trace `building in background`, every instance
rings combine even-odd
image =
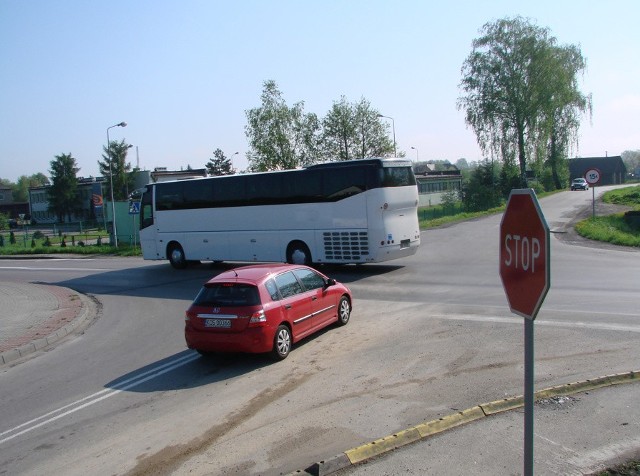
[[[414,165],[414,171],[418,188],[419,196],[419,207],[439,205],[441,203],[443,194],[453,191],[460,193],[462,186],[462,176],[460,170],[454,165],[448,163],[438,164],[423,163]]]
[[[598,185],[615,185],[625,183],[627,174],[626,167],[620,155],[619,156],[599,157],[577,158],[569,159],[569,163],[570,181],[575,178],[584,177],[586,172],[591,169],[598,169],[601,174],[601,179]]]
[[[0,213],[7,215],[10,220],[20,220],[22,216],[28,218],[29,213],[29,206],[28,202],[15,202],[13,199],[13,192],[12,188],[4,185],[0,185]]]

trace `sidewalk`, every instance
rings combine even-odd
[[[411,475],[524,475],[524,411],[521,397],[480,405],[431,422],[426,422],[344,452],[289,475]],[[560,386],[536,392],[534,412],[534,456],[533,469],[535,475],[590,475],[624,462],[640,459],[640,372],[631,372]]]
[[[71,333],[87,321],[94,306],[90,299],[70,289],[43,284],[0,282],[0,365],[4,365],[49,346]]]

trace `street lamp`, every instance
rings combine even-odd
[[[113,184],[113,178],[111,161],[109,129],[116,127],[126,127],[127,123],[123,121],[115,125],[111,126],[107,128],[107,149],[109,165],[110,183],[111,192],[110,194],[112,209],[112,214],[113,230],[115,247],[118,248],[118,242],[116,220],[115,205],[114,201]]]
[[[393,118],[388,116],[385,116],[381,114],[377,114],[377,117],[382,118],[386,118],[391,120],[392,122],[393,135],[394,147],[394,156],[398,157],[397,156],[396,144],[395,129],[395,122]]]
[[[232,172],[235,170],[233,164],[233,158],[234,156],[239,154],[239,152],[234,152],[236,153],[231,154],[230,159],[231,164],[231,168]]]
[[[416,151],[416,162],[420,161],[419,160],[419,153],[417,148],[413,146],[410,148]]]

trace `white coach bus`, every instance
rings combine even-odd
[[[174,268],[184,268],[191,261],[285,262],[299,264],[324,263],[375,263],[413,255],[420,244],[420,233],[417,214],[418,192],[410,161],[398,159],[364,159],[313,165],[303,169],[234,175],[147,184],[141,197],[140,216],[140,239],[144,259],[155,260],[168,259]]]

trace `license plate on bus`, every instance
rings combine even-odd
[[[206,328],[230,328],[231,326],[231,320],[229,319],[206,319],[204,323]]]

